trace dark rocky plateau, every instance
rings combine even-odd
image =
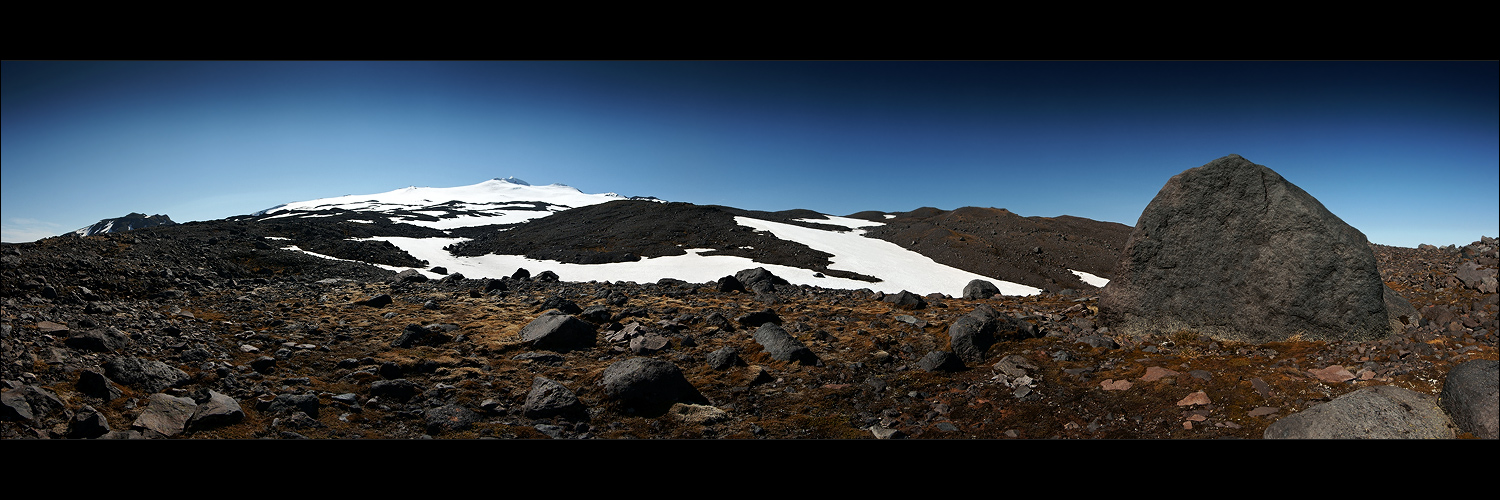
[[[1497,293],[1465,272],[1495,273],[1498,244],[1490,237],[1464,247],[1413,249],[1372,245],[1383,281],[1421,312],[1410,327],[1386,338],[1362,342],[1293,340],[1256,344],[1217,341],[1193,331],[1137,337],[1118,336],[1096,324],[1097,290],[1048,269],[1073,268],[1107,277],[1130,228],[1072,218],[1024,218],[992,209],[922,210],[901,214],[871,234],[924,252],[940,262],[994,262],[997,278],[1057,284],[1039,296],[966,299],[929,294],[915,306],[873,292],[761,283],[724,291],[720,283],[568,283],[545,279],[547,269],[529,269],[532,278],[424,280],[353,262],[332,261],[278,248],[290,243],[357,260],[400,262],[405,253],[378,245],[339,246],[332,241],[376,235],[431,234],[413,225],[240,219],[191,223],[88,237],[60,237],[0,247],[0,439],[100,438],[249,439],[253,438],[876,439],[1137,439],[1260,438],[1272,422],[1369,386],[1393,386],[1436,397],[1450,369],[1469,360],[1497,360]],[[734,210],[704,206],[700,213],[662,225],[721,224]],[[609,240],[598,247],[645,257],[671,247]],[[705,248],[767,245],[767,241],[707,238]],[[976,338],[960,330],[987,318],[1001,325]],[[775,339],[757,333],[765,322],[780,324]],[[963,333],[963,357],[951,355],[958,334]],[[783,222],[807,215],[780,212]]]

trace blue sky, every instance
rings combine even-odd
[[[449,187],[512,175],[534,184],[564,183],[590,193],[608,192],[761,210],[805,208],[831,214],[977,206],[1005,208],[1025,216],[1073,215],[1131,225],[1170,176],[1233,152],[1277,171],[1377,243],[1403,246],[1461,244],[1500,233],[1500,64],[1495,61],[1326,62],[1026,61],[965,62],[667,61],[274,62],[4,61],[0,241],[19,242],[62,233],[127,213],[166,214],[181,222],[245,214],[288,202],[417,186]]]

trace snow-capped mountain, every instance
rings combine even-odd
[[[70,232],[78,236],[89,236],[99,234],[119,232],[158,226],[172,225],[177,224],[166,215],[159,214],[150,216],[140,213],[130,213],[125,216],[111,219],[104,219],[92,225]]]
[[[384,254],[384,262],[426,263],[380,266],[394,270],[414,269],[434,279],[443,276],[431,270],[438,267],[472,278],[511,276],[518,268],[556,273],[563,281],[619,281],[652,282],[668,278],[703,284],[748,268],[763,267],[791,282],[833,288],[960,295],[964,286],[974,279],[991,281],[1006,295],[1032,295],[1042,288],[984,275],[936,262],[930,257],[887,240],[866,236],[866,231],[900,219],[897,214],[865,213],[859,218],[831,216],[803,210],[763,212],[626,197],[614,193],[588,194],[562,184],[534,186],[512,177],[451,188],[409,187],[372,195],[350,195],[285,204],[253,214],[250,219],[287,228],[281,247],[315,255],[380,264],[369,256]],[[334,230],[284,225],[299,220]],[[1102,283],[1102,278],[1074,271],[1091,284]]]
[[[613,193],[587,194],[564,184],[534,186],[514,177],[488,180],[474,185],[442,188],[412,186],[383,193],[364,195],[349,195],[284,204],[251,214],[255,216],[266,216],[262,220],[291,217],[313,218],[334,216],[355,212],[385,217],[391,223],[404,223],[442,230],[486,225],[519,223],[563,210],[613,201],[630,199]],[[374,222],[367,219],[352,219],[353,222]]]

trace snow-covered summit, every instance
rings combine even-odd
[[[522,222],[563,210],[613,201],[632,199],[614,193],[590,194],[563,184],[535,186],[515,177],[489,179],[474,185],[452,187],[406,187],[378,194],[349,195],[288,203],[251,214],[268,219],[291,217],[327,217],[353,212],[386,218],[395,223],[405,223],[445,230],[463,227]]]

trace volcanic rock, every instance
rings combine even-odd
[[[604,370],[601,382],[608,397],[624,406],[655,414],[663,413],[674,402],[704,403],[708,402],[686,378],[678,367],[669,361],[654,358],[636,357],[612,364]]]
[[[1264,433],[1265,439],[1452,439],[1455,435],[1455,424],[1438,406],[1432,396],[1393,386],[1373,386],[1360,389],[1292,415],[1280,419],[1268,426]]]
[[[1113,329],[1128,334],[1159,333],[1194,330],[1219,339],[1258,343],[1284,340],[1297,336],[1310,340],[1375,340],[1391,333],[1381,280],[1372,249],[1364,235],[1327,210],[1320,202],[1270,169],[1233,154],[1173,176],[1141,214],[1113,278],[1100,296],[1101,320]]]
[[[816,355],[808,348],[778,325],[771,323],[765,323],[753,333],[754,340],[761,345],[772,358],[781,361],[794,361],[806,365],[815,365],[818,360]]]
[[[572,316],[561,314],[543,314],[521,329],[520,333],[522,341],[530,344],[534,347],[564,352],[592,347],[596,342],[596,330],[594,326]]]
[[[1439,397],[1439,403],[1460,429],[1483,439],[1500,439],[1500,360],[1472,360],[1454,367],[1448,374]]]
[[[976,279],[969,282],[964,288],[962,293],[964,299],[987,299],[995,295],[1000,294],[1000,291],[996,285],[989,281]]]
[[[544,418],[559,415],[579,416],[584,414],[585,407],[573,392],[562,384],[547,378],[538,376],[534,378],[533,384],[524,404],[523,413],[529,418]]]

